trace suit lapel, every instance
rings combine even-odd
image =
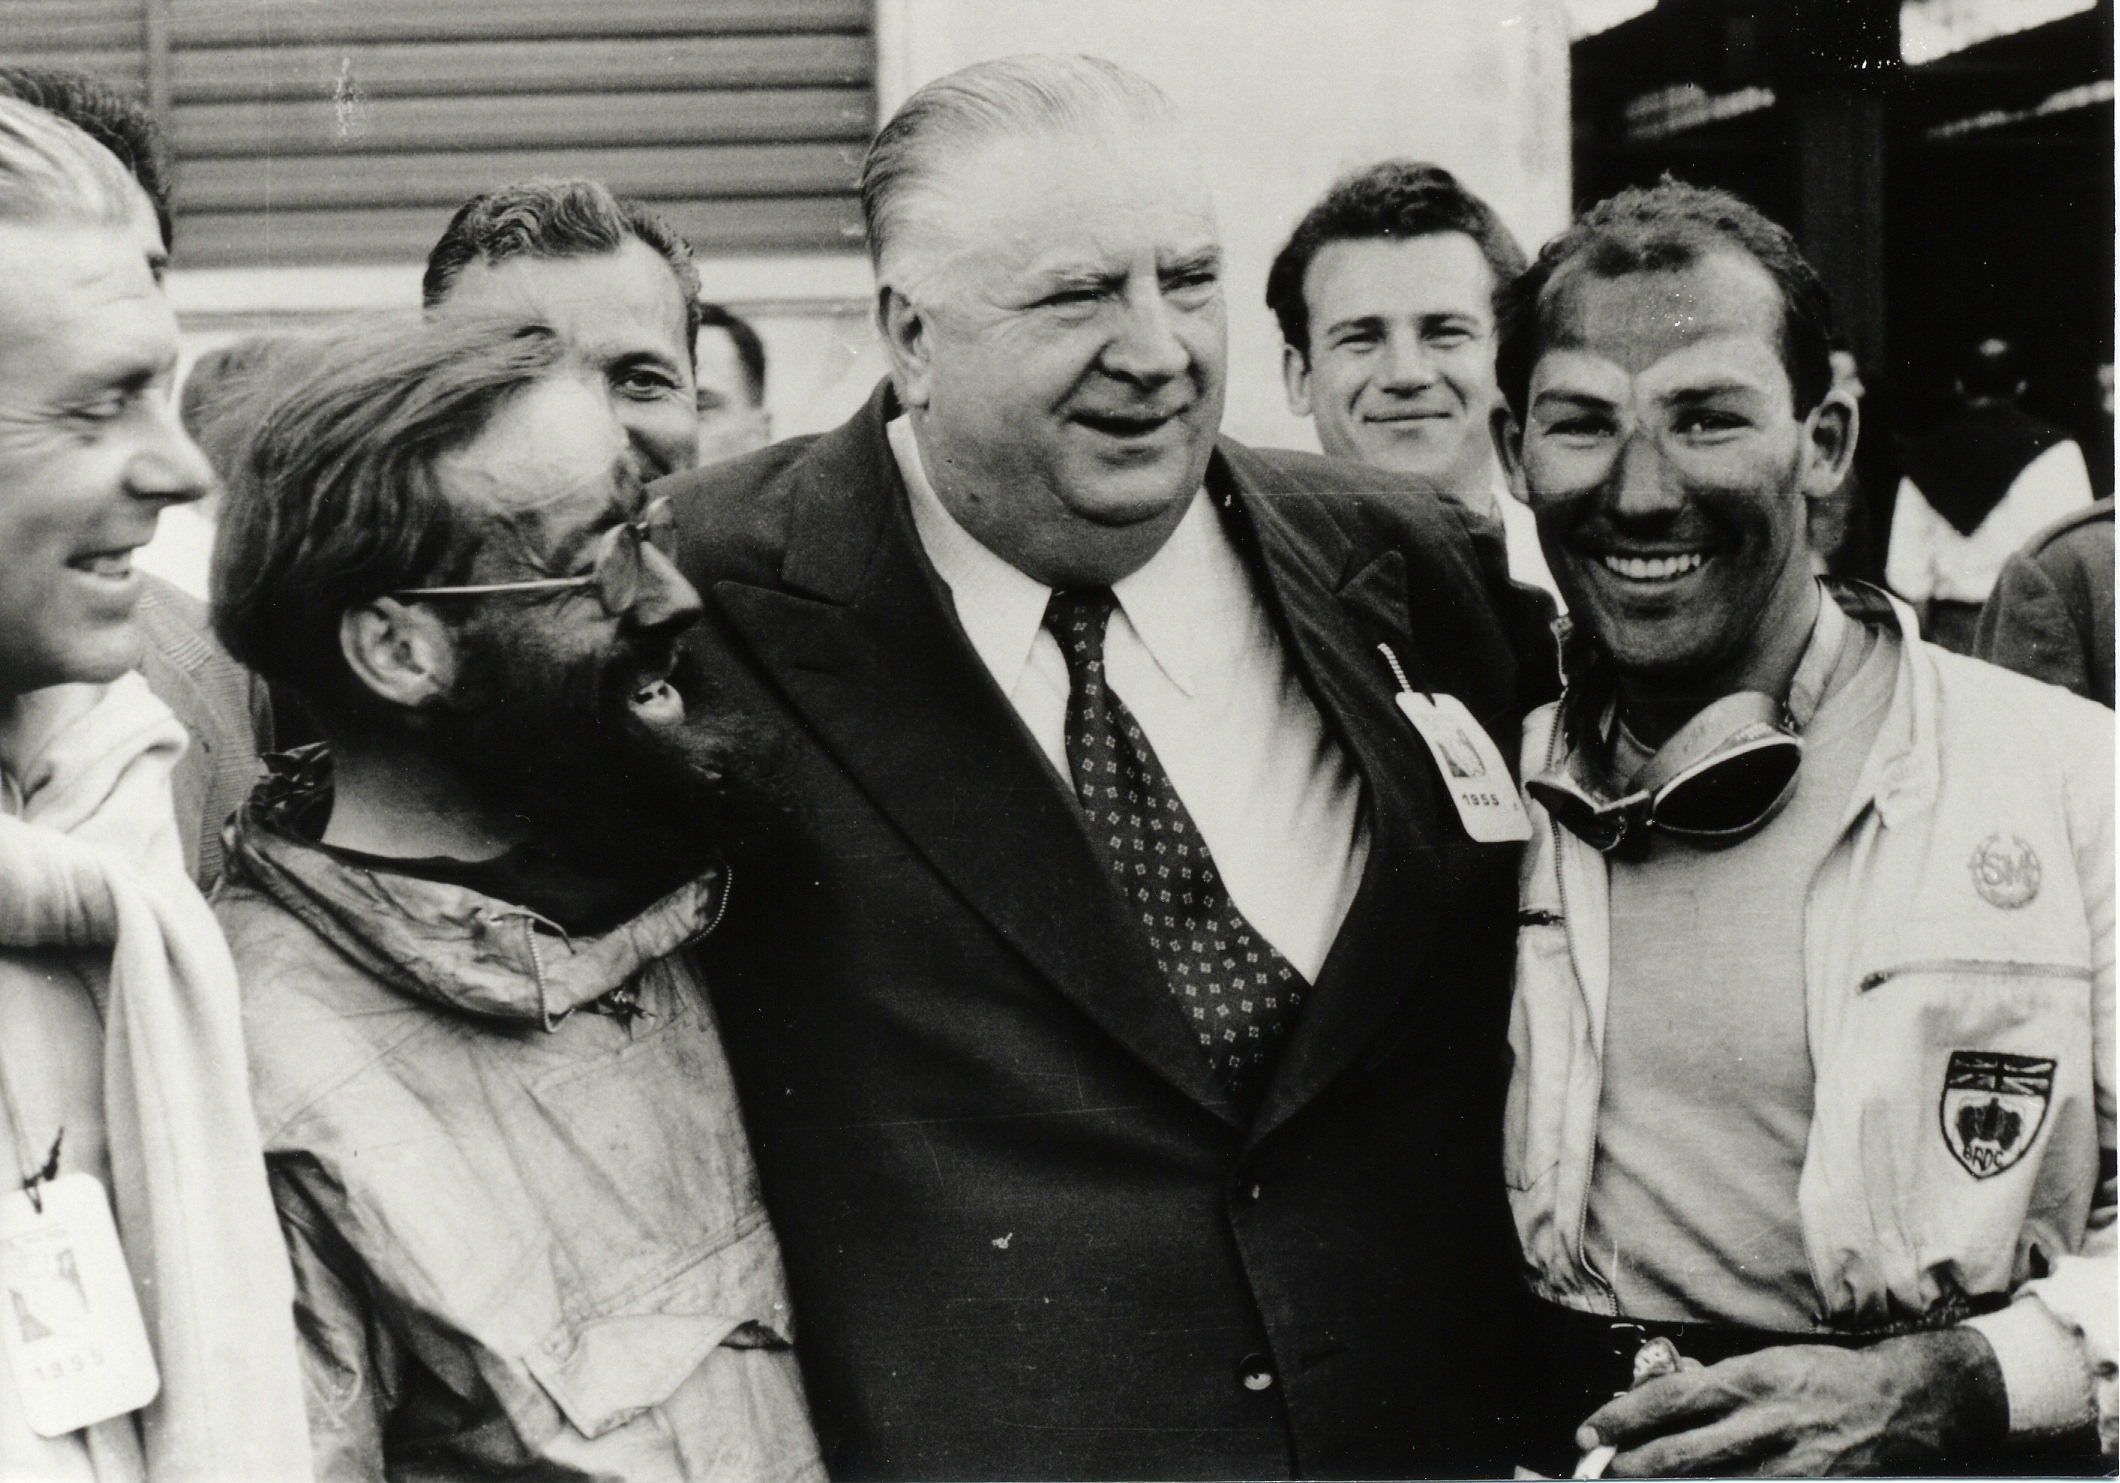
[[[865,793],[964,900],[1084,1013],[1171,1083],[1223,1119],[1235,1121],[1152,956],[1090,844],[1072,793],[1052,769],[961,632],[944,589],[921,553],[883,430],[883,406],[875,402],[858,422],[825,440],[788,475],[799,480],[782,579],[793,591],[723,580],[713,594],[774,683]]]
[[[1415,733],[1394,704],[1397,687],[1376,644],[1389,640],[1416,687],[1443,683],[1422,673],[1422,658],[1404,639],[1407,607],[1403,559],[1395,552],[1360,551],[1331,526],[1299,531],[1258,482],[1262,471],[1240,450],[1225,444],[1222,468],[1231,483],[1221,493],[1233,533],[1252,553],[1262,592],[1280,628],[1291,662],[1362,779],[1370,847],[1362,879],[1250,1132],[1255,1142],[1307,1103],[1367,1048],[1401,1005],[1416,966],[1426,954],[1462,852],[1472,848],[1455,825],[1451,805]]]
[[[716,582],[713,595],[774,683],[862,790],[960,896],[1060,992],[1152,1069],[1220,1119],[1236,1122],[1143,939],[1088,841],[1078,806],[963,636],[943,587],[920,551],[883,429],[886,405],[879,399],[854,423],[822,440],[785,477],[797,480],[780,586]],[[1262,1138],[1348,1067],[1398,1011],[1470,853],[1432,766],[1391,699],[1397,688],[1375,644],[1391,636],[1416,688],[1450,687],[1446,656],[1423,653],[1403,630],[1408,610],[1401,557],[1358,549],[1325,521],[1296,525],[1267,495],[1261,465],[1226,443],[1209,474],[1298,673],[1362,778],[1370,847],[1362,881],[1250,1133]]]

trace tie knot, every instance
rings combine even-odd
[[[1118,605],[1115,595],[1109,587],[1055,590],[1048,603],[1044,623],[1059,643],[1072,671],[1085,661],[1100,661],[1104,636],[1110,617]]]

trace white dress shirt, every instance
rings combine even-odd
[[[2094,495],[2083,455],[2076,442],[2063,440],[2036,456],[2017,476],[2004,496],[1970,535],[1963,535],[1930,505],[1912,479],[1903,477],[1896,499],[1886,561],[1886,584],[1911,602],[1946,600],[1977,604],[1986,602],[2004,563],[2032,537],[2054,521],[2092,502]]]
[[[1517,583],[1542,589],[1553,598],[1558,614],[1565,615],[1568,610],[1544,554],[1532,508],[1512,494],[1497,463],[1493,469],[1491,489],[1504,535],[1509,576]]]
[[[1326,727],[1289,663],[1245,567],[1202,489],[1167,543],[1144,567],[1112,585],[1118,604],[1105,637],[1104,662],[1108,685],[1137,720],[1204,840],[1240,913],[1308,981],[1314,983],[1363,877],[1369,845],[1358,774]],[[1063,739],[1070,682],[1062,649],[1042,623],[1052,589],[1008,564],[966,531],[940,501],[926,475],[910,421],[901,416],[887,429],[921,544],[947,587],[970,643],[1059,776],[1070,779]]]

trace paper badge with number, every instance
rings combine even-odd
[[[1477,842],[1510,842],[1530,839],[1530,822],[1500,750],[1458,697],[1443,693],[1424,695],[1402,689],[1395,697],[1398,706],[1425,741],[1449,790],[1467,834]]]
[[[0,1344],[27,1422],[39,1436],[53,1438],[143,1407],[159,1393],[159,1377],[105,1191],[98,1179],[74,1172],[39,1185],[39,1206],[22,1190],[0,1197]]]

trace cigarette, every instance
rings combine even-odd
[[[1616,1455],[1617,1447],[1609,1445],[1600,1445],[1585,1453],[1579,1462],[1572,1476],[1575,1479],[1601,1479]]]

